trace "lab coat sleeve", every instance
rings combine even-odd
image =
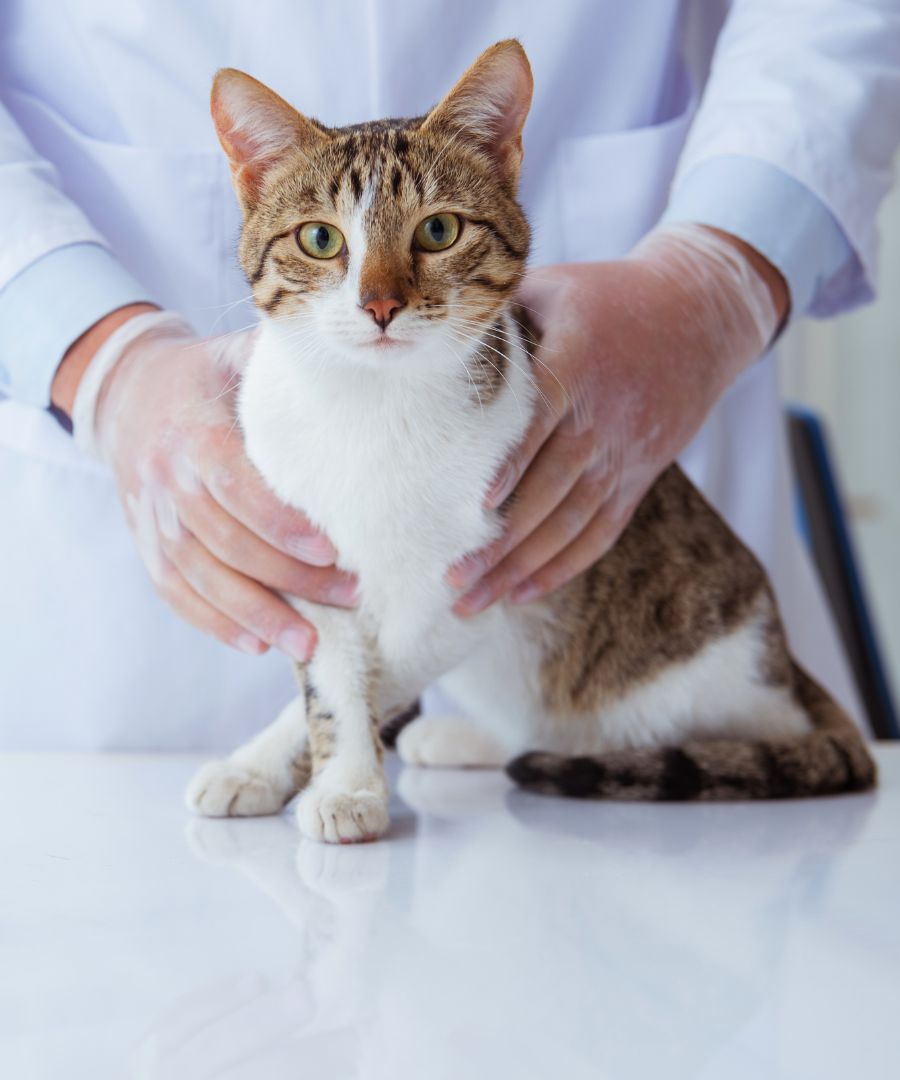
[[[153,299],[114,258],[86,216],[61,190],[54,166],[38,156],[6,110],[0,104],[0,394],[42,407],[48,406],[52,377],[68,346],[103,315],[128,303]]]
[[[676,171],[667,216],[670,220],[693,220],[727,229],[753,245],[802,285],[793,309],[826,316],[871,298],[877,281],[877,208],[893,182],[892,163],[900,138],[900,7],[895,0],[734,0],[718,41],[706,90]],[[773,179],[776,171],[794,181],[819,203],[825,217],[809,204],[797,218],[798,193]],[[837,239],[820,235],[831,219],[846,239],[853,256],[846,262],[836,258]],[[705,210],[700,210],[699,188],[705,188]],[[765,174],[753,162],[769,167]]]
[[[129,304],[152,300],[150,296],[104,247],[91,243],[77,243],[55,249],[28,266],[0,291],[0,394],[41,407],[49,406],[51,384],[57,368],[69,346],[106,314]]]
[[[827,294],[844,295],[847,302],[868,297],[865,291],[856,297],[845,295],[844,288],[866,289],[867,283],[857,255],[831,213],[811,191],[783,171],[758,159],[724,156],[705,160],[682,179],[662,219],[663,223],[700,222],[739,237],[765,256],[780,272],[789,286],[792,314],[801,314],[814,309]]]

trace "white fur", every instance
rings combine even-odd
[[[483,495],[507,453],[525,433],[534,394],[521,349],[508,372],[510,387],[489,405],[490,417],[471,399],[458,347],[432,331],[424,346],[383,350],[361,363],[347,360],[344,350],[300,355],[290,322],[266,322],[243,380],[240,409],[248,455],[281,499],[300,508],[327,534],[340,553],[340,566],[358,575],[363,599],[359,615],[309,609],[314,621],[352,622],[373,630],[392,681],[419,686],[423,677],[430,680],[460,660],[480,637],[484,620],[460,620],[449,612],[455,595],[443,579],[448,565],[497,535],[498,519],[482,509]],[[371,317],[360,312],[360,321],[371,325]]]
[[[472,620],[457,619],[450,610],[455,595],[443,578],[450,563],[496,536],[499,520],[482,509],[482,497],[508,452],[524,436],[535,396],[523,347],[512,346],[505,391],[485,406],[472,395],[462,347],[442,323],[433,325],[412,313],[394,321],[390,333],[400,344],[386,350],[368,345],[381,332],[358,304],[351,278],[358,278],[364,206],[349,229],[356,251],[343,286],[318,303],[313,317],[265,321],[243,378],[239,407],[248,455],[282,501],[299,508],[327,534],[340,553],[340,566],[358,575],[363,602],[356,613],[291,600],[317,627],[320,640],[309,670],[314,684],[340,718],[340,748],[301,796],[297,817],[304,832],[320,840],[357,840],[386,828],[386,791],[372,745],[367,704],[368,642],[375,640],[383,669],[378,703],[381,710],[411,702],[430,682],[465,659],[487,635],[500,631],[504,621],[498,609]],[[243,760],[210,767],[188,795],[191,806],[215,814],[232,799],[236,767],[247,770]],[[279,736],[256,745],[257,773],[272,774]],[[515,339],[515,324],[507,318],[504,331]]]

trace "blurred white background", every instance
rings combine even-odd
[[[878,301],[845,316],[826,321],[800,320],[788,330],[782,342],[782,385],[786,401],[802,403],[815,410],[826,423],[873,612],[895,693],[900,693],[900,190],[894,190],[882,210],[880,220],[882,244]]]

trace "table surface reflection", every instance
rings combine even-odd
[[[883,786],[875,795],[792,803],[717,805],[584,804],[515,792],[500,773],[394,769],[393,830],[383,843],[329,848],[301,840],[288,813],[278,818],[228,821],[192,819],[182,804],[182,789],[200,759],[186,756],[0,755],[0,1075],[18,1080],[90,1078],[392,1080],[628,1080],[663,1076],[667,1080],[820,1080],[900,1076],[900,750],[900,745],[879,750]]]

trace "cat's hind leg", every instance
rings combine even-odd
[[[224,759],[207,763],[194,776],[187,789],[186,798],[188,806],[199,814],[210,817],[251,816],[276,814],[309,780],[311,770],[305,700],[302,695],[286,705],[275,721],[249,742]]]
[[[450,768],[471,767],[500,768],[510,759],[510,753],[492,733],[463,717],[437,714],[420,716],[405,726],[397,738],[396,748],[401,760],[407,765]]]

